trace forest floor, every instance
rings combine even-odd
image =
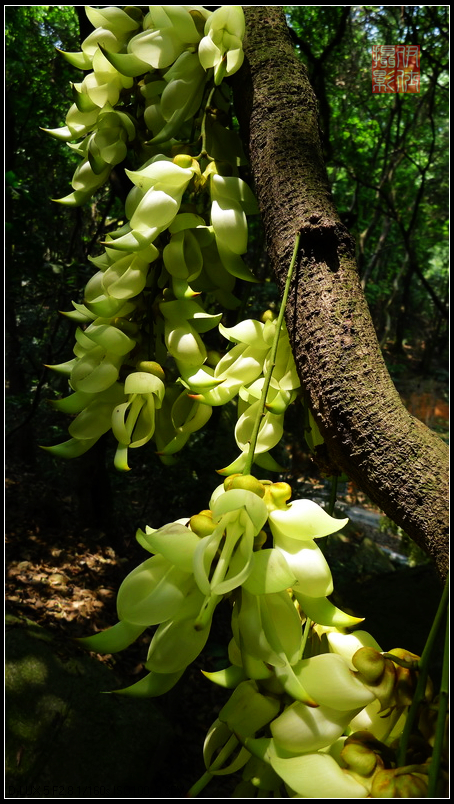
[[[117,590],[127,573],[144,558],[126,531],[114,540],[102,529],[81,526],[72,510],[72,500],[39,472],[25,468],[10,454],[7,459],[5,503],[6,509],[6,609],[10,627],[20,621],[32,621],[65,640],[75,654],[82,651],[72,640],[107,628],[117,622],[115,602]],[[385,623],[389,621],[383,602],[390,594],[383,591],[383,577],[392,577],[401,570],[392,557],[398,556],[403,569],[409,567],[408,548],[403,537],[351,482],[339,488],[339,515],[352,515],[343,537],[331,543],[328,554],[336,585],[339,580],[340,600],[352,608],[363,605],[374,589],[378,591],[382,613]],[[203,772],[200,749],[207,731],[228,696],[201,676],[201,670],[214,670],[226,664],[226,648],[229,638],[229,616],[227,612],[219,612],[215,638],[210,640],[202,656],[185,674],[177,691],[164,696],[162,710],[171,721],[180,745],[177,776],[172,770],[174,758],[163,764],[161,788],[158,781],[154,797],[184,797],[185,791]],[[446,439],[448,426],[447,383],[413,376],[408,373],[395,382],[409,410]],[[114,656],[96,655],[96,660],[110,669],[121,686],[128,686],[142,677],[148,639],[143,637],[126,650]],[[325,484],[306,463],[305,474],[295,479],[298,496],[309,496],[319,502],[327,498]],[[431,617],[439,590],[431,573],[422,563],[420,583],[427,584],[434,601],[424,607]],[[361,579],[363,594],[345,601],[345,594],[353,577]],[[224,797],[222,777],[207,788],[209,796]],[[366,512],[366,519],[352,517],[355,511]],[[410,586],[410,605],[415,604],[415,593]],[[397,599],[402,601],[403,588],[401,579]],[[58,508],[65,513],[56,518],[53,513]],[[406,629],[405,620],[395,624]],[[411,608],[402,613],[407,617]]]

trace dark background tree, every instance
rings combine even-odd
[[[294,53],[284,13],[280,7],[246,7],[246,64],[235,79],[237,111],[246,140],[265,228],[271,264],[282,290],[298,230],[302,232],[301,248],[286,315],[294,356],[302,383],[325,443],[330,475],[344,471],[435,560],[442,578],[446,576],[448,549],[447,468],[448,452],[441,439],[406,412],[385,365],[362,288],[355,256],[355,242],[339,218],[325,168],[319,131],[318,104],[303,65]],[[410,233],[424,189],[426,170],[417,165],[420,181],[408,223],[403,223],[404,215],[393,209],[409,257],[407,275],[415,273],[416,258],[410,244]],[[429,124],[429,161],[435,146],[434,127]]]
[[[319,107],[322,145],[333,195],[341,218],[356,235],[358,268],[381,344],[391,337],[394,352],[401,352],[408,333],[414,339],[423,322],[426,344],[424,360],[429,362],[446,345],[447,251],[447,172],[445,158],[448,139],[448,75],[446,47],[448,24],[446,7],[342,7],[289,7],[292,40],[307,66]],[[421,48],[421,88],[418,94],[373,95],[371,91],[371,45],[384,43],[419,44]],[[445,265],[442,271],[438,266],[441,253]]]

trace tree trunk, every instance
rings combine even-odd
[[[448,557],[447,470],[448,449],[440,438],[407,412],[386,368],[359,279],[355,256],[355,243],[340,220],[331,195],[320,144],[317,103],[304,66],[294,54],[282,7],[244,6],[246,20],[245,63],[233,82],[236,108],[244,142],[248,151],[265,229],[270,260],[279,286],[283,288],[298,230],[302,232],[301,245],[286,312],[286,319],[299,377],[326,445],[328,465],[336,472],[345,471],[381,509],[433,558],[441,578],[446,577]]]

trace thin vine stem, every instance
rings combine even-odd
[[[265,413],[266,400],[275,364],[279,339],[292,279],[300,244],[301,234],[299,231],[296,236],[294,248],[292,257],[288,271],[286,281],[276,324],[276,330],[271,349],[270,359],[267,371],[265,377],[259,407],[250,441],[249,450],[246,465],[243,471],[244,475],[251,474],[257,442],[259,432],[263,417]]]
[[[213,774],[208,771],[206,771],[198,781],[192,786],[188,792],[186,797],[189,798],[197,797],[200,792],[207,786],[213,777]]]
[[[447,578],[440,603],[432,624],[431,629],[419,662],[419,675],[413,700],[410,706],[401,738],[397,755],[397,765],[401,766],[405,765],[409,741],[415,721],[419,711],[420,704],[424,697],[429,670],[430,660],[435,640],[443,618],[447,610],[449,593],[448,578]],[[447,662],[447,655],[445,651],[444,663]]]
[[[429,780],[427,798],[433,798],[437,797],[440,780],[440,768],[442,763],[446,729],[446,722],[448,710],[449,682],[449,616],[447,616],[446,622],[444,652],[443,664],[438,707],[438,712],[435,730],[435,738],[431,761],[428,776]]]
[[[312,619],[306,618],[303,632],[301,648],[300,650],[301,658],[304,658],[304,654],[305,652],[308,639],[313,623]]]
[[[338,477],[337,475],[333,475],[330,479],[330,496],[329,503],[327,508],[327,512],[330,516],[334,515],[335,506],[337,501]]]
[[[206,787],[213,777],[215,771],[221,768],[224,763],[231,755],[239,743],[238,739],[233,733],[215,759],[210,766],[210,767],[191,788],[187,793],[187,797],[197,797],[200,792]]]
[[[211,161],[214,161],[212,157],[207,153],[206,146],[207,141],[206,126],[206,120],[208,111],[211,107],[211,103],[215,92],[217,88],[215,84],[210,91],[204,110],[201,125],[201,131],[200,135],[201,139],[201,149],[199,154],[194,158],[198,160],[204,157]]]

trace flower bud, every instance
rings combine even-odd
[[[224,490],[227,491],[231,489],[232,487],[232,483],[234,478],[240,477],[243,476],[239,473],[235,473],[235,474],[229,476],[225,478],[223,486],[224,486]]]
[[[362,647],[356,652],[352,658],[352,662],[354,666],[362,675],[368,683],[376,683],[382,677],[385,667],[385,659],[379,652],[372,647]]]
[[[372,783],[371,794],[371,798],[404,798],[408,797],[415,798],[425,798],[427,795],[428,782],[427,777],[422,774],[405,772],[405,768],[397,768],[395,769],[388,769],[379,771],[375,776]]]
[[[390,659],[385,659],[384,668],[382,674],[375,683],[368,681],[360,671],[358,677],[370,691],[372,691],[381,704],[381,711],[383,711],[391,706],[395,705],[395,696],[396,672],[394,663]]]
[[[407,706],[411,705],[417,681],[417,674],[418,664],[420,657],[404,649],[397,648],[388,652],[390,658],[394,655],[399,660],[413,666],[409,667],[401,666],[400,662],[393,662],[396,670],[396,683],[395,688],[396,702],[398,706]],[[433,696],[433,683],[428,678],[425,690],[425,699],[430,701]]]
[[[216,525],[213,521],[210,511],[210,516],[207,515],[207,512],[202,512],[196,515],[195,515],[190,518],[189,523],[191,530],[199,536],[203,537],[211,535],[215,529]]]
[[[272,509],[276,508],[285,509],[287,501],[289,500],[292,494],[292,490],[289,484],[284,482],[277,482],[266,486],[266,501],[269,508]]]
[[[374,751],[366,745],[359,743],[347,743],[347,740],[341,752],[341,756],[350,770],[365,777],[370,776],[374,771],[376,767],[378,758]]]
[[[391,765],[395,758],[394,753],[387,745],[374,737],[371,731],[365,730],[357,731],[347,737],[340,753],[340,757],[348,766],[350,771],[357,773],[365,777],[370,777],[373,773],[381,770],[386,765]]]
[[[193,157],[189,154],[180,153],[173,157],[173,163],[180,167],[187,169],[192,167]]]
[[[407,663],[414,663],[414,668],[412,669],[417,669],[417,664],[421,658],[419,656],[405,649],[397,648],[386,652],[389,654],[395,656],[403,661]]]
[[[393,750],[387,746],[384,742],[377,738],[368,730],[357,730],[345,739],[344,746],[352,743],[365,745],[376,753],[381,755],[388,764],[391,764],[395,759]]]
[[[268,321],[274,321],[277,317],[275,312],[271,309],[267,309],[262,315],[260,320],[264,323]]]
[[[267,535],[265,531],[261,530],[254,539],[253,547],[254,551],[259,551],[263,546],[265,544],[267,539]]]
[[[265,496],[265,489],[262,483],[253,476],[251,475],[243,475],[237,474],[227,478],[224,482],[224,487],[226,490],[235,489],[245,489],[254,493],[258,496],[262,498]]]
[[[163,381],[165,380],[165,373],[163,369],[160,364],[155,361],[139,361],[136,365],[136,369],[139,371],[149,373],[157,377]]]

